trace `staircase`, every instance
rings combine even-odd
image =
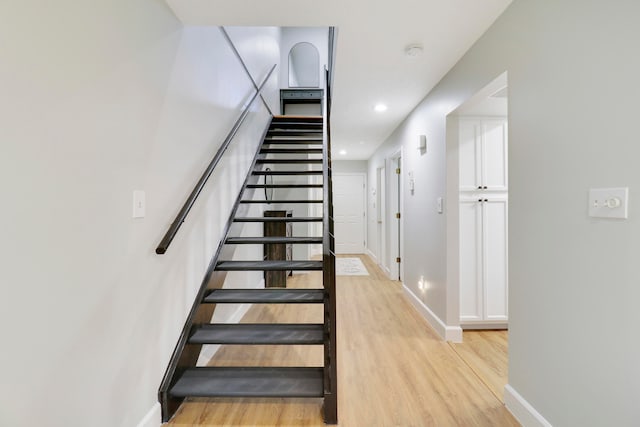
[[[330,182],[331,178],[328,142],[321,117],[275,116],[259,149],[230,219],[226,235],[220,246],[186,323],[159,391],[163,422],[169,421],[185,398],[198,397],[323,398],[325,423],[337,424],[335,308],[335,258],[333,254],[333,233]],[[324,366],[310,367],[197,367],[196,363],[202,347],[207,344],[250,345],[315,345],[324,347]],[[316,324],[265,323],[257,324],[210,324],[215,307],[219,304],[249,304],[324,304],[324,323]],[[292,271],[323,271],[323,288],[318,289],[265,288],[261,289],[224,289],[224,280],[228,271]],[[233,252],[236,245],[304,245],[323,244],[323,260],[233,260]],[[244,237],[233,235],[242,224],[270,222],[322,223],[322,236]],[[290,206],[301,204],[321,204],[323,216],[266,217],[245,215],[256,204],[270,210],[269,204]],[[295,188],[316,189],[323,194],[315,198],[267,199],[268,193],[274,191],[282,193]],[[322,176],[324,183],[309,182],[312,176]],[[279,177],[287,177],[287,183],[278,183]]]

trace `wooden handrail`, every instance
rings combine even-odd
[[[278,64],[274,64],[265,78],[256,91],[256,92],[243,110],[210,163],[200,178],[184,204],[180,210],[156,249],[156,254],[164,254],[171,243],[205,185],[232,141],[248,114],[251,106],[258,97]]]

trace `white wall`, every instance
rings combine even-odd
[[[640,298],[640,271],[636,262],[640,247],[640,206],[636,187],[640,179],[640,147],[633,139],[640,88],[636,83],[640,70],[640,57],[635,54],[640,33],[636,18],[640,15],[638,2],[529,1],[517,0],[420,104],[370,162],[370,180],[377,162],[391,146],[402,144],[411,156],[405,156],[406,171],[416,172],[416,196],[405,195],[406,285],[445,323],[452,324],[443,255],[446,250],[444,217],[434,214],[435,197],[445,192],[445,116],[505,70],[509,72],[510,258],[510,349],[509,384],[524,400],[509,408],[517,411],[525,400],[553,426],[635,426],[640,424],[637,397],[640,393],[640,341],[635,339],[640,318],[637,302]],[[630,219],[622,221],[587,218],[587,192],[590,187],[630,186]],[[412,149],[416,133],[427,133],[431,149],[422,158]],[[428,277],[431,288],[422,295],[416,288],[416,279],[421,273]],[[524,425],[542,425],[530,420]]]
[[[332,160],[332,173],[367,173],[367,161],[363,160]]]
[[[252,85],[217,28],[183,28],[162,2],[111,0],[84,3],[65,0],[49,4],[28,0],[0,5],[0,45],[2,95],[0,99],[0,178],[2,241],[0,248],[0,334],[4,340],[0,358],[0,426],[136,426],[154,405],[160,380],[231,207],[268,118],[264,107],[257,102],[222,168],[205,191],[165,256],[154,255],[155,246],[252,92]],[[251,53],[252,64],[279,62],[277,31],[265,30],[260,37],[262,45]],[[132,190],[146,190],[147,214],[145,219],[131,219]],[[270,97],[277,100],[278,81],[274,75]],[[250,33],[237,32],[234,39],[241,44]],[[253,275],[245,279],[258,283],[260,278]]]

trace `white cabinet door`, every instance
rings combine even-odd
[[[460,221],[460,279],[460,322],[478,321],[483,320],[483,307],[484,293],[481,285],[483,273],[482,268],[482,205],[477,198],[460,199],[459,217]]]
[[[508,187],[507,176],[507,158],[508,135],[506,119],[498,118],[465,118],[460,120],[459,131],[459,191],[473,191],[484,190],[507,191]]]
[[[459,173],[460,205],[459,210],[460,232],[460,320],[462,324],[502,324],[508,321],[507,232],[507,193],[508,189],[507,154],[507,118],[477,117],[464,117],[459,121]]]
[[[507,206],[507,201],[505,197],[491,197],[482,202],[482,221],[483,255],[484,319],[492,321],[507,321],[508,317],[507,306],[508,299],[507,292]]]
[[[460,232],[460,250],[459,254],[460,268],[460,320],[462,324],[481,323],[506,323],[508,318],[507,229],[507,195],[475,196],[461,196],[459,208]]]
[[[472,191],[480,189],[482,179],[481,174],[481,161],[482,157],[481,150],[482,146],[481,142],[480,127],[480,122],[476,120],[469,120],[465,119],[460,121],[459,132],[459,185],[460,191]]]
[[[502,119],[489,120],[483,119],[481,123],[482,147],[482,182],[477,184],[488,190],[506,191],[508,189],[507,176],[507,122]]]

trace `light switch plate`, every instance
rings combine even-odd
[[[132,214],[133,218],[144,218],[146,213],[146,196],[144,191],[140,190],[133,190],[133,212]]]
[[[619,218],[624,219],[628,218],[628,187],[621,187],[619,188],[602,188],[589,190],[589,202],[588,211],[590,217],[603,218]]]

